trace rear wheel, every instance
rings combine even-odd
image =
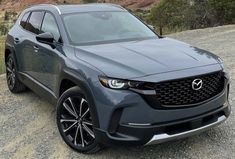
[[[57,107],[57,125],[60,133],[63,139],[66,143],[68,145],[74,149],[79,152],[86,153],[94,153],[100,150],[100,146],[99,143],[97,143],[93,129],[93,123],[89,103],[82,92],[78,87],[73,87],[65,92],[60,98]]]
[[[6,75],[8,87],[10,91],[14,93],[18,93],[22,92],[27,88],[19,81],[16,70],[16,66],[14,58],[12,54],[11,54],[7,57],[6,64]]]

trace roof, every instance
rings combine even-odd
[[[78,12],[88,12],[105,11],[127,11],[124,8],[119,5],[108,3],[93,3],[91,4],[87,4],[69,5],[61,5],[43,4],[35,5],[31,7],[31,9],[35,9],[42,8],[46,9],[47,8],[52,8],[57,10],[59,14],[80,13]]]

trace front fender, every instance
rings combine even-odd
[[[92,120],[94,121],[94,126],[97,128],[99,128],[99,120],[97,111],[96,106],[96,102],[95,102],[93,93],[91,88],[90,87],[89,82],[93,82],[90,80],[93,78],[88,78],[88,77],[84,75],[79,71],[74,70],[70,69],[66,68],[68,69],[64,69],[60,76],[60,84],[58,85],[61,85],[62,81],[65,79],[72,81],[78,87],[84,92],[85,97],[89,103],[89,104],[91,107],[91,109],[92,117],[96,119]],[[59,100],[60,95],[59,90],[60,90],[60,86],[58,86],[57,93],[56,93]],[[97,78],[98,80],[98,75]]]

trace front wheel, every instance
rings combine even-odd
[[[59,100],[57,107],[57,125],[60,133],[63,139],[67,145],[79,152],[84,153],[94,153],[100,150],[100,146],[99,143],[97,143],[93,129],[93,123],[89,103],[82,92],[78,87],[74,87],[64,92],[66,93],[63,93]]]

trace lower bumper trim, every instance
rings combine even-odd
[[[161,143],[166,142],[172,140],[174,140],[186,137],[202,132],[210,128],[220,124],[220,123],[224,122],[227,118],[225,115],[221,115],[223,116],[218,117],[217,121],[214,122],[204,126],[198,128],[183,132],[171,135],[170,135],[166,133],[158,134],[153,136],[145,145],[149,145]]]

